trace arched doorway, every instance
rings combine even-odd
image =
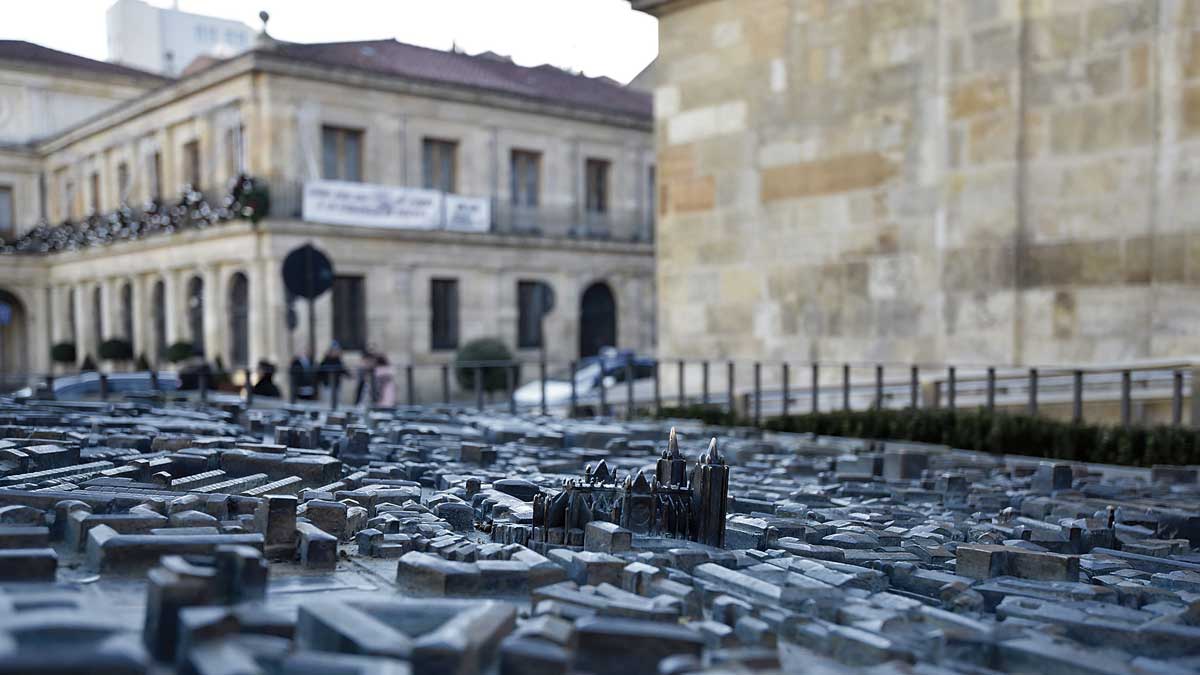
[[[0,392],[7,391],[24,386],[29,373],[24,372],[27,366],[28,325],[24,304],[13,294],[0,287]]]
[[[580,315],[580,335],[579,354],[581,358],[597,355],[602,347],[616,347],[617,332],[616,303],[610,287],[605,282],[596,282],[589,286],[582,295]]]
[[[197,276],[191,278],[187,287],[187,317],[189,332],[189,336],[193,349],[193,353],[203,357],[205,353],[204,334],[204,283],[201,277]]]
[[[230,339],[229,352],[232,366],[242,367],[248,366],[249,356],[249,305],[248,280],[245,274],[238,272],[231,277],[227,302],[228,326]]]
[[[154,283],[152,291],[151,310],[154,339],[154,351],[156,364],[165,358],[167,345],[167,331],[165,297],[165,282],[160,279]]]

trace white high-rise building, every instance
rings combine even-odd
[[[177,9],[155,7],[142,0],[118,0],[107,10],[107,32],[109,61],[169,76],[177,76],[199,56],[228,57],[252,47],[256,32],[241,22],[184,12]]]

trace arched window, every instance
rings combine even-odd
[[[23,304],[15,294],[0,288],[0,324],[0,392],[21,386],[30,375],[27,358],[30,327]]]
[[[249,293],[248,280],[245,274],[238,272],[233,275],[230,280],[227,308],[230,340],[230,347],[229,352],[232,365],[242,367],[247,365],[249,361],[249,337],[248,333],[249,313]]]
[[[191,278],[187,287],[187,315],[190,339],[193,347],[193,353],[203,357],[205,352],[204,335],[204,283],[201,277],[197,276]]]
[[[165,282],[159,279],[154,285],[152,290],[151,309],[156,361],[163,359],[166,353],[167,343],[166,318],[165,295]]]
[[[79,338],[76,320],[76,295],[75,288],[68,289],[68,294],[66,306],[66,315],[68,330],[69,341],[78,346],[78,342]]]
[[[580,321],[580,341],[579,354],[581,358],[598,355],[602,347],[615,347],[617,335],[616,312],[616,303],[610,287],[605,282],[595,282],[587,288],[581,298]]]
[[[120,298],[120,325],[122,333],[120,337],[128,341],[132,344],[134,335],[133,296],[133,289],[131,283],[127,282],[121,287]]]
[[[99,349],[99,345],[103,342],[103,323],[102,314],[103,308],[101,287],[98,285],[93,288],[92,307],[92,324],[93,349]]]

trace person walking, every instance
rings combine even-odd
[[[341,379],[348,374],[341,357],[342,351],[339,343],[334,340],[319,365],[318,381],[322,385],[330,388],[332,400],[339,397],[341,389]]]
[[[379,354],[375,359],[374,379],[375,389],[374,405],[378,407],[394,407],[396,403],[396,384],[389,361],[385,355]]]

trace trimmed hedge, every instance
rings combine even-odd
[[[504,342],[497,338],[478,338],[463,345],[456,354],[455,363],[455,374],[458,385],[464,391],[474,391],[475,367],[463,367],[458,364],[477,362],[504,362],[513,360],[512,354]],[[492,367],[482,367],[482,389],[487,392],[501,391],[506,389],[507,383],[504,366],[494,366]],[[520,375],[514,372],[514,386]]]
[[[1049,418],[1019,414],[990,413],[985,410],[904,409],[899,410],[838,411],[765,419],[761,427],[771,431],[931,443],[988,453],[1025,455],[1059,460],[1142,466],[1161,464],[1200,464],[1200,432],[1162,425],[1125,427],[1093,424],[1078,424]],[[707,424],[727,426],[750,423],[712,406],[691,406],[684,408],[662,408],[659,417],[700,419]]]
[[[130,342],[122,338],[111,338],[102,342],[99,346],[98,352],[101,359],[113,361],[128,361],[133,359],[133,348]]]
[[[50,352],[51,360],[56,363],[65,364],[75,364],[77,361],[77,352],[76,345],[72,342],[62,342],[52,345]]]

